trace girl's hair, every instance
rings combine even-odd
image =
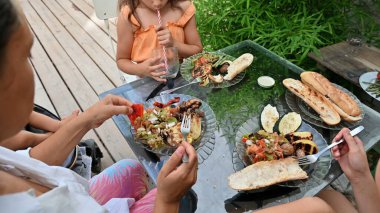
[[[139,3],[139,0],[119,0],[118,5],[119,11],[121,10],[123,6],[128,5],[130,9],[130,12],[128,16],[128,18],[129,20],[132,14],[135,15],[136,18],[138,18],[135,13],[135,11]],[[182,0],[168,0],[168,4],[169,3],[172,8],[174,4],[177,2]]]
[[[11,0],[0,0],[0,53],[0,68],[5,56],[5,54],[6,48],[11,36],[20,24],[19,15],[17,10],[14,4]],[[0,77],[1,75],[1,70],[0,72]]]

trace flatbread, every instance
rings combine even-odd
[[[233,174],[228,177],[229,186],[233,189],[240,191],[252,190],[257,189],[268,186],[278,183],[292,180],[307,179],[308,177],[307,173],[300,168],[296,159],[290,158],[285,159],[269,161],[262,161],[251,165]]]

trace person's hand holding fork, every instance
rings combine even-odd
[[[181,144],[169,159],[164,165],[160,172],[158,176],[157,185],[157,193],[155,205],[155,212],[178,212],[179,207],[179,203],[181,199],[187,192],[196,181],[197,179],[198,161],[197,154],[193,146],[186,142],[182,142]],[[187,163],[182,163],[182,157],[187,153],[189,160]]]
[[[343,138],[345,142],[342,143],[332,148],[332,153],[334,157],[339,163],[343,171],[350,180],[351,182],[362,179],[363,176],[371,175],[370,172],[366,154],[362,141],[357,137],[352,137],[350,134],[350,129],[344,128],[335,136],[334,141],[337,141]]]
[[[380,193],[377,188],[376,184],[370,172],[370,171],[366,154],[362,141],[357,137],[352,137],[349,132],[350,129],[344,128],[337,134],[334,140],[337,141],[344,137],[345,142],[342,143],[332,148],[332,153],[334,157],[339,163],[343,171],[349,180],[352,186],[357,204],[359,212],[377,212],[380,208]]]

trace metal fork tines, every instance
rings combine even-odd
[[[183,116],[183,118],[181,124],[181,131],[184,140],[187,140],[187,136],[190,132],[191,124],[191,115],[186,115],[186,111]],[[182,159],[183,162],[185,163],[189,162],[189,160],[187,154],[185,153]]]
[[[307,155],[303,157],[299,158],[298,157],[298,161],[299,165],[305,165],[315,163],[321,155],[331,148],[343,142],[344,141],[343,137],[341,140],[334,142],[319,152],[313,155]],[[363,126],[360,126],[351,131],[350,132],[351,135],[354,136],[361,132],[364,128]]]

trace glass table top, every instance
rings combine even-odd
[[[215,143],[207,152],[198,153],[200,162],[197,182],[192,188],[194,193],[192,206],[183,207],[182,210],[196,207],[196,212],[222,212],[241,212],[281,204],[307,196],[315,195],[342,174],[338,163],[333,160],[326,175],[322,178],[305,184],[301,187],[291,188],[280,186],[273,186],[264,191],[252,193],[237,192],[228,187],[227,177],[235,172],[233,164],[234,157],[233,153],[236,133],[238,128],[249,119],[260,114],[262,108],[269,103],[280,107],[285,111],[289,111],[285,101],[285,89],[282,85],[282,80],[289,77],[299,79],[299,74],[304,70],[255,43],[251,41],[244,41],[220,50],[222,52],[237,57],[244,53],[252,53],[256,59],[247,71],[245,78],[238,84],[228,88],[216,89],[205,88],[194,85],[180,89],[176,93],[185,94],[197,97],[208,103],[215,113],[218,124],[218,130],[215,134]],[[145,150],[133,142],[129,120],[125,115],[113,116],[114,121],[133,151],[145,168],[155,183],[159,170],[167,157],[158,156]],[[153,89],[157,87],[160,83],[148,78],[143,78],[101,94],[100,99],[109,93],[122,96],[136,103],[143,103]],[[380,140],[380,114],[364,105],[365,117],[362,124],[366,129],[359,135],[364,143],[367,151]],[[268,75],[274,78],[276,82],[274,87],[270,89],[264,89],[258,86],[257,78],[263,75]],[[330,143],[337,132],[310,125],[322,134],[325,140]],[[188,83],[181,77],[174,81],[175,87]],[[169,89],[165,86],[162,90]]]

